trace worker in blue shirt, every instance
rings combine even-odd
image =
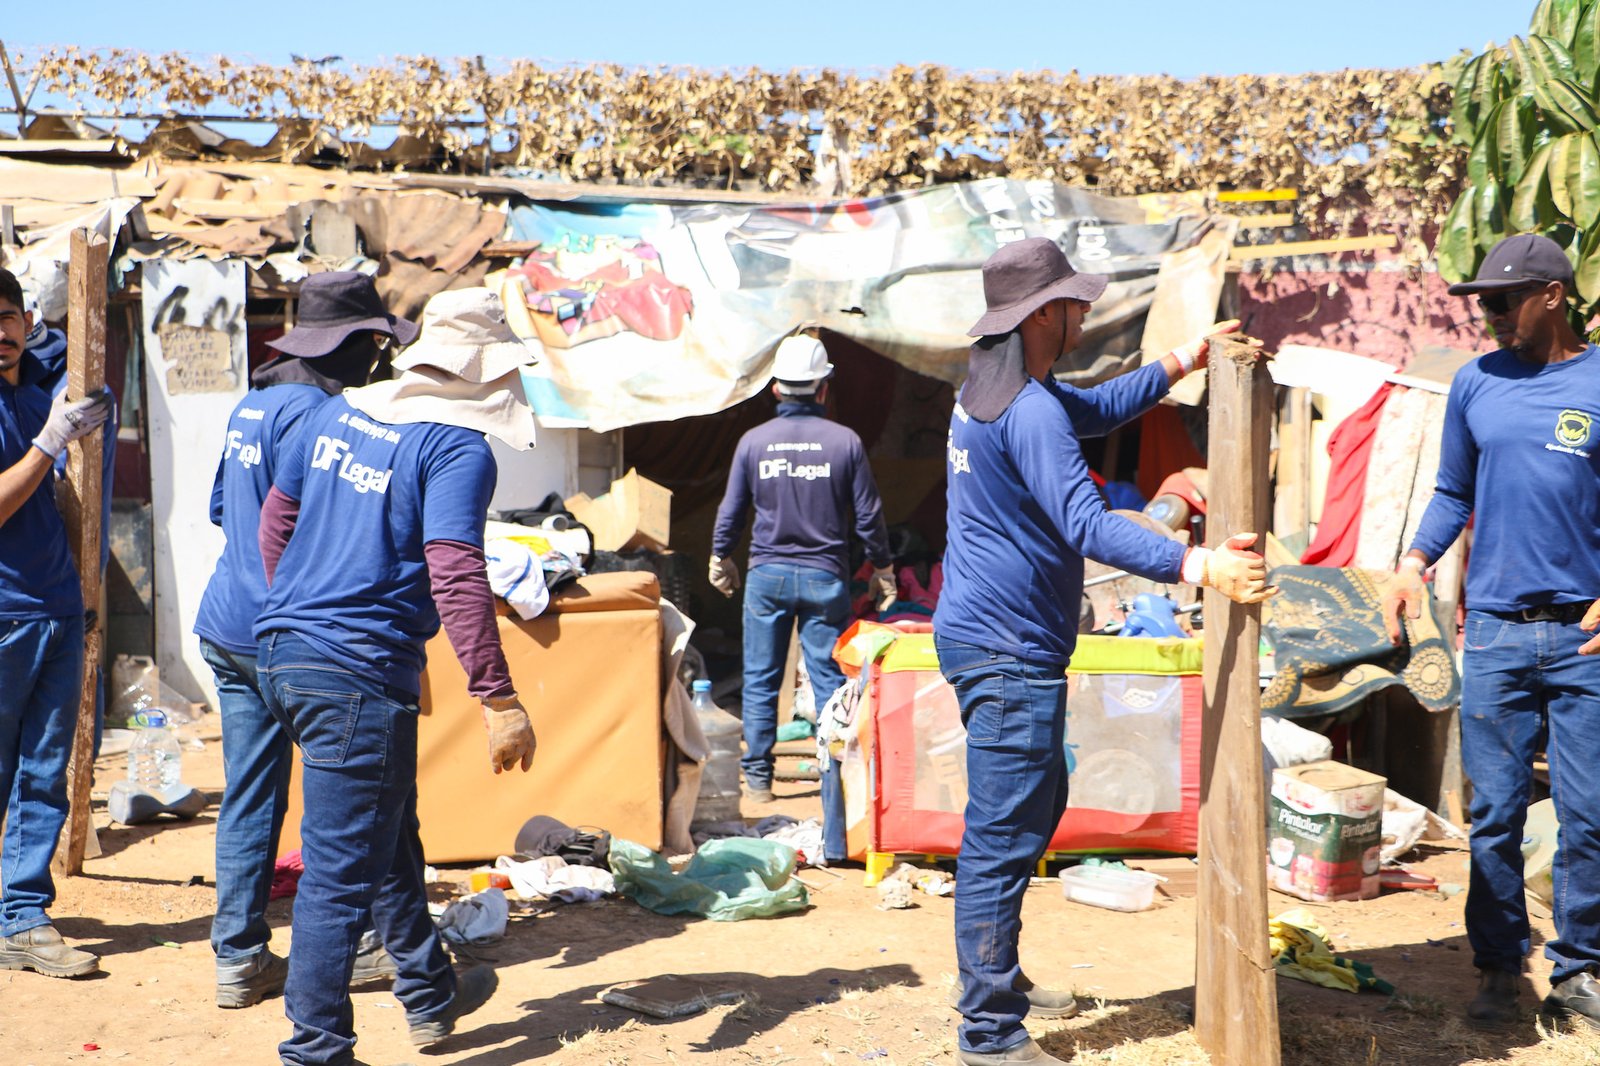
[[[385,346],[415,341],[419,327],[386,311],[371,279],[355,271],[312,274],[300,289],[295,326],[268,344],[280,353],[251,374],[252,389],[235,406],[224,433],[211,502],[211,521],[226,531],[225,548],[202,597],[194,628],[216,681],[222,729],[225,784],[216,833],[217,906],[210,938],[216,959],[216,1003],[223,1008],[244,1008],[282,991],[288,964],[267,948],[271,933],[265,916],[287,801],[292,749],[288,732],[271,714],[261,692],[253,627],[266,599],[267,581],[258,541],[261,511],[283,456],[290,453],[307,415],[342,390],[365,385]],[[355,965],[358,979],[394,974],[393,962],[369,934]]]
[[[54,462],[68,444],[103,425],[112,407],[107,389],[77,401],[51,396],[36,384],[44,369],[24,350],[32,322],[16,277],[0,269],[0,694],[0,794],[11,801],[0,846],[0,970],[30,970],[53,977],[81,977],[98,969],[95,955],[66,945],[47,914],[56,896],[50,868],[58,839],[69,812],[67,768],[76,728],[83,667],[84,605],[64,526],[54,500]]]
[[[777,416],[747,432],[738,443],[714,529],[708,580],[727,597],[741,585],[732,555],[752,507],[755,514],[744,599],[742,712],[745,748],[742,764],[747,796],[758,802],[771,802],[778,698],[791,630],[796,626],[818,711],[844,680],[831,650],[850,619],[849,552],[852,531],[862,540],[874,569],[870,592],[881,610],[894,600],[896,589],[879,493],[859,435],[826,417],[824,405],[833,367],[821,342],[809,336],[792,336],[781,342],[775,356],[773,394],[778,401]],[[843,861],[846,849],[842,785],[835,765],[821,767],[825,859]]]
[[[1386,604],[1391,640],[1405,640],[1403,621],[1421,617],[1423,572],[1444,554],[1474,515],[1474,536],[1467,578],[1460,724],[1462,763],[1471,780],[1471,867],[1465,919],[1480,984],[1466,1011],[1469,1021],[1486,1027],[1517,1021],[1521,973],[1530,945],[1522,847],[1535,755],[1546,750],[1561,838],[1552,869],[1556,937],[1544,946],[1553,967],[1544,1011],[1600,1025],[1600,796],[1589,775],[1600,762],[1600,733],[1593,714],[1600,703],[1600,660],[1582,656],[1584,610],[1600,585],[1600,357],[1572,327],[1567,310],[1575,291],[1572,267],[1558,243],[1529,233],[1505,239],[1488,253],[1474,280],[1450,286],[1453,295],[1475,295],[1501,348],[1466,365],[1452,381],[1446,410],[1436,488]]]
[[[958,1061],[969,1066],[1016,1063],[1057,1064],[1022,1027],[1026,1015],[1059,1019],[1077,1012],[1072,995],[1036,987],[1021,971],[1018,958],[1022,894],[1068,804],[1065,735],[1066,668],[1074,648],[1086,556],[1161,582],[1207,584],[1242,604],[1270,597],[1262,556],[1248,550],[1256,535],[1235,535],[1215,550],[1183,546],[1108,511],[1090,476],[1078,438],[1104,433],[1151,407],[1183,375],[1204,365],[1209,353],[1204,339],[1093,390],[1080,390],[1055,383],[1050,368],[1081,341],[1083,318],[1107,285],[1105,277],[1076,272],[1053,240],[1034,237],[1002,246],[982,268],[987,312],[974,326],[968,376],[951,417],[948,450],[948,535],[944,588],[933,621],[940,670],[954,688],[966,734],[968,794],[955,900],[956,949],[960,976]],[[1207,335],[1238,328],[1229,322]]]

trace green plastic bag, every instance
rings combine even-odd
[[[787,844],[755,838],[733,838],[709,841],[702,846],[682,873],[674,873],[663,856],[634,842],[613,838],[608,860],[619,892],[651,910],[664,915],[695,914],[716,921],[735,921],[753,917],[769,917],[807,908],[808,894],[805,886],[793,877],[797,852]]]

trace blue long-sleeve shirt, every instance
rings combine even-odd
[[[1056,395],[1069,416],[1075,435],[1080,439],[1103,437],[1141,415],[1168,394],[1170,386],[1165,367],[1156,362],[1088,389],[1082,389],[1050,379],[1043,383],[1045,388]]]
[[[1066,664],[1075,646],[1086,556],[1165,583],[1179,581],[1185,547],[1109,512],[1091,479],[1079,443],[1078,425],[1105,431],[1144,408],[1130,408],[1157,385],[1146,367],[1117,389],[1071,390],[1031,380],[1003,414],[990,424],[971,419],[958,403],[951,419],[948,450],[948,544],[944,564],[945,583],[933,621],[936,631],[950,638],[1031,661]],[[1165,370],[1155,367],[1161,375],[1156,400],[1166,389]]]
[[[1529,364],[1504,348],[1479,358],[1456,373],[1447,402],[1436,488],[1411,547],[1433,562],[1446,551],[1475,513],[1475,531],[1465,598],[1475,610],[1508,611],[1553,604],[1591,602],[1600,592],[1600,359],[1593,345],[1575,358],[1547,365]]]
[[[752,569],[768,563],[789,563],[824,569],[848,580],[849,539],[852,528],[865,544],[868,556],[875,566],[887,566],[891,561],[879,494],[860,438],[853,431],[826,418],[820,405],[787,401],[778,406],[778,416],[748,431],[738,444],[714,527],[712,553],[723,558],[731,554],[740,537],[751,505],[755,511],[749,565]]]

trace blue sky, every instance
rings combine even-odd
[[[639,65],[881,68],[899,62],[936,62],[967,70],[1074,69],[1086,73],[1178,75],[1299,72],[1354,67],[1408,67],[1525,32],[1535,0],[1344,0],[1332,5],[1299,0],[1239,0],[1216,4],[1174,0],[1015,0],[1009,3],[762,2],[758,0],[604,0],[586,3],[442,3],[437,0],[269,0],[263,3],[169,0],[138,6],[119,0],[7,0],[0,35],[8,47],[48,45],[113,46],[284,62],[292,52],[312,59],[336,53],[351,61],[372,62],[398,54],[483,55],[488,59],[523,57],[558,63],[600,61]]]

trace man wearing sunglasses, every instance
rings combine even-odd
[[[1456,374],[1447,403],[1437,486],[1385,608],[1392,641],[1402,642],[1404,621],[1421,617],[1423,574],[1475,516],[1475,534],[1467,579],[1461,714],[1462,760],[1473,782],[1470,880],[1465,922],[1480,976],[1478,993],[1466,1009],[1469,1021],[1486,1027],[1517,1021],[1522,967],[1530,946],[1521,849],[1535,754],[1543,747],[1549,754],[1552,789],[1562,833],[1553,868],[1556,936],[1544,946],[1553,968],[1545,1013],[1600,1024],[1600,796],[1587,776],[1600,761],[1600,732],[1593,716],[1600,699],[1600,660],[1576,654],[1587,638],[1579,626],[1600,579],[1600,356],[1570,324],[1567,298],[1574,293],[1573,270],[1559,244],[1526,233],[1503,240],[1488,253],[1474,280],[1449,287],[1452,295],[1475,295],[1500,346]]]

